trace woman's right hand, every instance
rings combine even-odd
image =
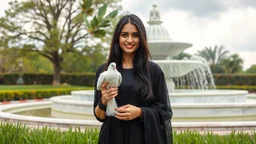
[[[107,105],[107,103],[110,99],[115,98],[118,94],[118,88],[109,88],[108,90],[106,86],[110,83],[108,82],[104,82],[101,86],[101,92],[102,96],[101,99],[103,104],[106,105]]]

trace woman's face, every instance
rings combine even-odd
[[[135,51],[138,49],[139,45],[139,32],[136,26],[130,23],[128,23],[124,25],[119,36],[119,44],[123,52],[123,54],[135,54]]]

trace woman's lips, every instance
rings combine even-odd
[[[126,48],[130,49],[134,47],[133,45],[126,45],[125,44]]]

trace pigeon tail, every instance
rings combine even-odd
[[[113,98],[109,100],[107,104],[107,108],[106,113],[107,116],[114,116],[115,114],[115,109],[118,107],[116,102],[115,98]]]

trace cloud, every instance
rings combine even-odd
[[[138,1],[132,0],[123,0],[123,7],[125,8],[129,7],[130,8],[128,10],[132,13],[139,14],[143,16],[144,17],[149,15],[149,11],[152,7],[152,3],[157,3],[159,8],[162,13],[164,13],[170,10],[170,9],[179,10],[191,13],[191,14],[196,16],[205,17],[218,18],[219,15],[224,12],[228,11],[228,9],[233,8],[256,8],[256,0],[175,0],[177,1],[169,0],[157,0],[159,1],[153,0],[142,0]]]
[[[222,1],[225,6],[235,8],[247,8],[251,7],[252,8],[256,8],[256,1],[254,0],[226,0]]]
[[[223,3],[219,0],[187,0],[169,1],[165,0],[164,7],[164,9],[169,9],[171,8],[184,11],[190,12],[194,15],[199,16],[214,16],[223,11],[226,10],[225,4],[224,6]]]
[[[169,9],[164,12],[160,11],[163,22],[162,26],[166,28],[169,34],[174,41],[188,42],[193,44],[193,47],[189,48],[184,51],[193,54],[207,46],[207,47],[212,46],[219,45],[217,46],[223,45],[232,53],[238,53],[244,60],[244,68],[249,68],[251,64],[256,64],[256,59],[254,59],[252,55],[256,55],[256,26],[256,9],[252,7],[243,7],[235,8],[229,7],[224,11],[220,12],[216,18],[209,17],[205,17],[196,15],[189,11],[185,11],[178,9]],[[148,16],[141,18],[147,27],[146,21],[147,23],[149,16],[149,10],[148,12]]]

